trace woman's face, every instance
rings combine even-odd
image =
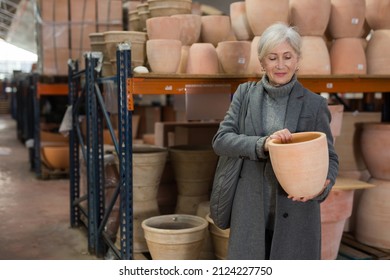
[[[298,55],[288,42],[283,42],[270,51],[260,62],[267,75],[269,79],[270,84],[274,86],[280,86],[288,83],[291,79],[298,68],[299,55]]]

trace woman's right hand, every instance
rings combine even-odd
[[[275,132],[268,137],[265,142],[264,147],[265,151],[268,151],[268,144],[270,140],[274,139],[278,139],[282,142],[280,143],[288,143],[292,142],[292,133],[286,128]]]

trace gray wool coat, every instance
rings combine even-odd
[[[256,83],[249,82],[240,85],[234,95],[228,111],[212,141],[213,148],[217,155],[224,155],[232,157],[241,157],[245,159],[242,168],[232,208],[229,245],[228,252],[228,259],[265,259],[265,227],[263,185],[264,176],[275,176],[267,153],[263,151],[260,156],[256,151],[266,138],[262,126],[262,99],[263,88],[260,82]],[[333,139],[329,125],[331,118],[326,99],[306,89],[297,81],[293,88],[288,102],[285,125],[291,132],[320,131],[327,135],[329,152],[329,169],[327,178],[331,181],[322,194],[314,199],[307,202],[295,202],[287,198],[287,195],[279,184],[277,188],[274,231],[270,259],[281,259],[285,260],[296,259],[320,259],[321,253],[321,227],[320,204],[327,196],[335,182],[338,171],[338,158],[333,146]],[[246,92],[249,96],[249,103],[245,119],[245,134],[239,134],[238,122],[241,103]]]

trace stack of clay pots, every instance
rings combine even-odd
[[[336,75],[341,74],[359,74],[363,75],[367,73],[367,66],[365,52],[366,40],[367,32],[365,24],[365,13],[366,11],[365,0],[352,0],[348,1],[338,0],[331,0],[332,5],[330,19],[328,27],[328,35],[333,39],[330,44],[331,69],[331,73]]]
[[[302,0],[290,0],[290,23],[298,28],[302,38],[301,60],[299,64],[299,74],[308,75],[327,75],[331,73],[330,64],[330,59],[329,52],[324,37],[325,32],[328,25],[331,14],[331,4],[330,0]],[[313,10],[322,11],[318,13],[308,12]]]

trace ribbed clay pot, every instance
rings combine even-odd
[[[215,47],[210,43],[194,43],[189,50],[187,62],[187,66],[186,73],[189,74],[219,74],[219,62],[217,53]]]
[[[390,16],[389,18],[390,10],[390,0],[365,0],[366,4],[366,20],[371,29],[375,30],[382,29],[390,29]]]
[[[211,218],[209,214],[205,217],[209,223],[209,231],[210,233],[215,255],[216,255],[217,259],[221,260],[225,260],[227,257],[228,248],[230,232],[230,229],[226,229],[224,230],[217,227]]]
[[[147,2],[149,6],[149,10],[151,14],[151,17],[168,16],[179,14],[191,14],[191,12],[192,0],[148,0]]]
[[[328,26],[328,30],[331,37],[335,39],[339,38],[352,37],[359,37],[362,35],[365,18],[366,7],[365,4],[365,0],[351,0],[347,1],[343,0],[331,0],[332,5],[330,18]]]
[[[201,30],[201,16],[193,14],[176,14],[178,15],[173,15],[170,17],[176,18],[180,20],[180,38],[179,38],[181,41],[183,46],[190,46],[194,43],[198,42],[200,38]]]
[[[366,51],[367,67],[367,73],[371,75],[381,74],[388,75],[390,74],[390,54],[388,51],[388,47],[390,44],[390,29],[385,30],[377,30],[372,33],[372,36],[368,43]]]
[[[326,260],[335,260],[337,257],[341,241],[346,220],[351,216],[353,204],[354,190],[339,190],[334,188],[331,191],[325,201],[320,204],[321,210],[321,223],[322,229],[321,244],[321,259]]]
[[[205,233],[207,229],[208,223],[204,218],[193,215],[175,214],[171,215],[162,215],[149,218],[143,221],[142,225],[149,250],[153,260],[194,260],[199,259],[200,254],[205,237]]]
[[[376,186],[372,188],[363,190],[360,198],[356,216],[356,222],[355,237],[360,242],[367,245],[386,249],[390,249],[390,206],[389,202],[390,196],[390,180],[383,180],[372,178],[369,182]]]
[[[312,131],[314,132],[301,132],[292,134],[293,139],[291,143],[282,143],[275,139],[269,141],[269,151],[272,167],[279,182],[287,194],[297,197],[302,197],[316,195],[323,189],[326,178],[328,172],[329,160],[327,141],[326,135],[324,133]]]
[[[251,52],[250,59],[247,71],[248,74],[260,74],[262,73],[261,66],[258,56],[258,44],[261,36],[256,36],[252,39],[251,44]]]
[[[335,75],[354,74],[361,75],[365,75],[367,72],[367,65],[365,52],[360,38],[349,37],[351,38],[345,38],[335,39],[332,44],[330,49],[331,69],[331,73]]]
[[[362,123],[362,128],[360,144],[363,158],[370,173],[374,178],[384,180],[390,180],[390,123]]]
[[[173,146],[169,148],[169,153],[174,173],[175,181],[177,182],[178,198],[176,213],[191,214],[195,214],[199,203],[205,200],[209,200],[209,196],[218,158],[211,147],[207,146],[198,146],[184,145],[182,146]],[[181,205],[191,206],[185,209],[178,207]],[[186,201],[182,205],[181,200]]]
[[[153,17],[146,20],[146,28],[149,40],[160,39],[167,39],[180,40],[181,28],[180,19],[169,16],[163,16],[161,17]]]
[[[299,63],[299,70],[298,74],[307,75],[327,75],[331,74],[330,55],[325,41],[323,37],[317,36],[302,36],[301,59]]]
[[[247,68],[250,60],[251,48],[251,42],[247,41],[225,41],[219,42],[216,49],[219,61],[222,67],[223,73],[234,74],[243,74],[247,72]]]
[[[250,41],[253,39],[254,35],[250,26],[248,20],[246,12],[246,6],[245,1],[237,1],[239,2],[234,2],[230,4],[230,10],[231,26],[237,40],[241,41],[246,40]]]
[[[227,40],[231,32],[231,26],[230,17],[226,15],[206,15],[201,17],[201,42],[213,44],[215,48],[219,42]]]
[[[154,40],[148,40],[146,44],[147,57],[151,70],[156,73],[175,73],[178,69],[181,57],[181,49],[182,45],[180,40],[164,39],[156,39]]]
[[[331,0],[289,0],[290,16],[290,21],[291,25],[296,26],[301,36],[320,36],[324,35],[326,29],[329,21],[331,10]],[[320,12],[311,12],[313,11],[322,11]]]
[[[260,36],[264,31],[267,27],[277,22],[281,22],[288,23],[289,17],[289,0],[275,0],[271,1],[267,0],[246,0],[246,9],[248,21],[252,31],[255,36]]]

